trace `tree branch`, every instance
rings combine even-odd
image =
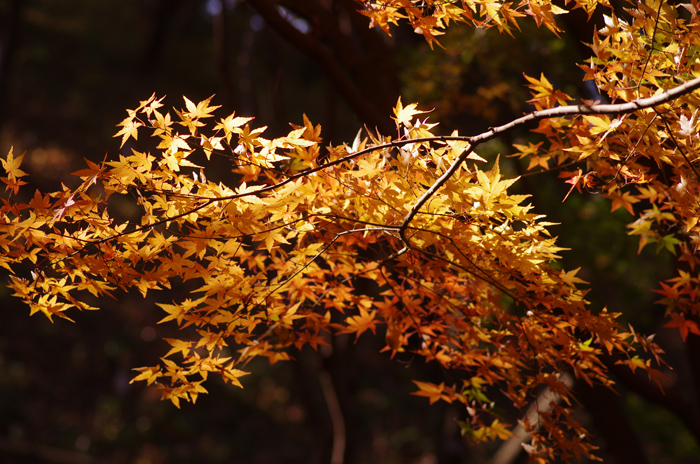
[[[465,138],[472,144],[482,143],[495,137],[495,136],[531,122],[549,118],[554,118],[573,115],[600,114],[627,114],[640,110],[657,106],[675,99],[700,88],[700,76],[655,96],[636,100],[630,102],[619,104],[583,105],[570,105],[536,111],[501,126],[496,127],[476,136]]]
[[[399,229],[399,234],[406,245],[410,247],[410,244],[405,234],[407,228],[412,220],[421,208],[435,193],[456,171],[459,167],[471,154],[473,150],[473,145],[468,145],[461,155],[451,165],[435,182],[418,200],[406,216]]]
[[[331,464],[343,464],[344,460],[346,436],[345,427],[345,422],[340,405],[330,374],[326,371],[322,371],[319,375],[319,379],[321,384],[323,394],[327,405],[333,428],[333,440],[331,456]]]
[[[521,424],[517,424],[513,430],[513,435],[502,443],[494,455],[489,464],[513,464],[517,459],[523,450],[523,444],[531,440],[531,435]],[[552,392],[549,388],[545,388],[538,396],[525,415],[530,424],[537,425],[536,429],[539,429],[539,417],[541,413],[551,412],[554,404],[561,402],[561,397],[557,394]],[[558,380],[569,388],[574,386],[574,378],[567,372],[563,372]]]
[[[219,197],[190,196],[204,201],[203,203],[185,212],[145,225],[139,226],[131,230],[126,230],[116,235],[90,243],[93,245],[103,243],[133,233],[149,229],[186,216],[202,209],[216,202],[231,200],[273,191],[308,175],[343,163],[369,153],[416,143],[430,142],[467,141],[469,146],[428,191],[423,194],[407,214],[399,229],[402,239],[406,242],[405,232],[410,222],[429,198],[454,174],[461,163],[466,160],[477,145],[492,139],[499,135],[534,121],[565,116],[591,114],[625,114],[663,104],[700,88],[700,77],[699,77],[652,97],[621,104],[585,105],[571,105],[536,111],[508,123],[474,136],[436,136],[397,140],[383,144],[375,145],[290,176],[281,182],[252,191]],[[264,0],[250,0],[251,2],[269,4]],[[293,28],[280,15],[279,19],[285,23],[289,28]],[[269,5],[277,16],[279,15],[272,5]]]
[[[657,106],[689,93],[700,87],[700,76],[674,88],[655,96],[620,104],[584,105],[570,105],[536,111],[503,125],[494,128],[475,136],[459,136],[431,137],[419,139],[406,139],[401,141],[401,145],[409,143],[417,143],[425,141],[465,140],[470,144],[460,156],[436,182],[436,183],[423,194],[408,213],[400,227],[400,233],[403,240],[408,245],[405,235],[405,231],[411,221],[426,202],[456,171],[460,164],[468,158],[471,152],[477,145],[492,139],[499,135],[510,131],[525,124],[543,119],[554,118],[572,115],[599,114],[625,114]],[[372,149],[381,149],[380,145],[376,146]],[[399,145],[396,141],[389,144]]]

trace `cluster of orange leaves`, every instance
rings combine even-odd
[[[563,175],[574,188],[598,192],[612,201],[612,211],[624,207],[633,217],[628,233],[639,237],[639,250],[651,243],[675,255],[678,263],[678,275],[661,284],[662,303],[672,319],[667,326],[678,327],[684,340],[690,332],[700,335],[700,295],[698,278],[692,276],[700,263],[698,248],[700,244],[700,167],[698,160],[700,141],[697,124],[700,99],[696,94],[690,93],[665,104],[612,118],[605,115],[587,115],[541,120],[536,131],[546,136],[546,142],[517,147],[520,158],[529,158],[530,168],[563,169]],[[623,20],[613,14],[605,17],[605,26],[594,35],[591,47],[595,55],[582,67],[586,80],[592,80],[611,102],[631,101],[656,95],[663,90],[700,76],[700,19],[697,1],[675,7],[663,2],[650,1],[625,9],[632,20]],[[530,78],[534,106],[538,109],[549,108],[573,99],[558,91],[542,76],[540,80]],[[577,166],[575,171],[566,170],[566,166]]]
[[[534,20],[538,26],[544,26],[557,35],[563,31],[556,23],[555,17],[570,11],[546,0],[525,0],[517,2],[486,0],[364,0],[359,2],[365,8],[360,12],[371,19],[370,27],[380,26],[386,33],[390,33],[390,26],[405,21],[413,27],[416,34],[423,35],[429,45],[440,44],[437,37],[444,34],[445,29],[452,23],[465,23],[477,28],[488,28],[493,27],[512,36],[514,31],[519,29],[517,18],[529,17]],[[590,17],[598,6],[611,7],[608,0],[578,0],[567,3],[571,9],[582,8]]]
[[[509,432],[487,395],[496,389],[517,409],[525,411],[544,385],[562,400],[539,414],[537,423],[522,422],[533,438],[526,448],[539,462],[593,455],[584,427],[570,417],[575,401],[561,374],[570,371],[582,382],[611,385],[600,356],[614,354],[633,369],[642,368],[657,380],[660,373],[638,357],[640,348],[659,356],[654,342],[616,324],[616,314],[589,308],[575,271],[564,271],[552,265],[560,252],[542,216],[534,212],[525,195],[512,195],[507,190],[517,179],[502,178],[497,159],[489,169],[473,150],[484,138],[461,136],[437,137],[416,106],[398,103],[394,111],[398,137],[369,133],[341,146],[323,145],[320,128],[306,119],[283,137],[269,139],[246,118],[233,114],[216,120],[210,99],[168,113],[154,95],[129,112],[117,136],[133,143],[145,132],[156,140],[155,155],[134,150],[113,161],[92,164],[74,174],[81,180],[76,187],[23,197],[21,157],[11,153],[2,161],[8,195],[0,206],[0,265],[11,273],[10,288],[36,313],[65,318],[67,309],[92,309],[100,297],[133,288],[145,295],[155,290],[184,287],[190,294],[161,306],[164,322],[178,325],[183,337],[165,340],[171,346],[158,365],[141,368],[135,379],[156,385],[171,402],[196,401],[210,373],[240,387],[246,364],[257,356],[273,362],[289,359],[296,349],[327,344],[332,334],[384,335],[390,356],[409,351],[452,372],[450,385],[416,381],[419,396],[463,404],[469,416],[463,427],[474,439],[508,438]],[[518,156],[531,158],[530,168],[577,168],[566,176],[573,187],[595,188],[612,200],[612,209],[624,208],[637,216],[629,232],[672,251],[694,271],[698,238],[698,176],[694,165],[700,144],[695,128],[698,98],[689,93],[673,101],[613,118],[590,114],[541,119],[535,131],[544,137],[542,143],[516,146]],[[583,69],[613,101],[630,101],[656,94],[698,74],[696,4],[683,6],[693,18],[681,21],[673,7],[648,3],[629,10],[635,21],[629,24],[613,16],[592,41],[596,56]],[[405,18],[430,41],[452,20],[484,26],[491,22],[504,30],[524,13],[558,32],[552,16],[561,12],[548,2],[525,2],[513,10],[509,2],[367,1],[365,13],[381,27]],[[682,334],[698,331],[698,279],[683,271],[659,290]],[[535,109],[545,110],[572,100],[542,77],[529,79]],[[126,219],[114,218],[111,199],[129,197],[140,214]],[[226,163],[231,172],[228,182],[208,180],[207,163]],[[574,3],[590,12],[596,3]],[[634,204],[645,204],[647,209],[635,213]]]

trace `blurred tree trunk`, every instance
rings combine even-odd
[[[341,7],[336,1],[327,6],[315,0],[274,1],[270,0],[249,0],[249,4],[263,17],[268,25],[296,48],[316,61],[326,76],[363,123],[384,133],[393,133],[395,127],[389,116],[399,94],[398,79],[391,63],[390,55],[383,38],[374,31],[367,30],[359,34],[356,30],[362,18],[351,19],[359,15],[353,6],[345,2]],[[311,29],[307,34],[290,23],[281,12],[280,7],[287,8],[307,21]]]

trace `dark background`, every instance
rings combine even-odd
[[[305,114],[321,125],[326,142],[351,141],[362,124],[392,133],[391,108],[400,94],[404,102],[417,101],[446,132],[474,133],[528,111],[524,72],[534,77],[542,73],[569,94],[591,98],[593,90],[583,85],[577,63],[589,56],[580,42],[590,40],[592,24],[577,16],[562,24],[567,33],[560,39],[525,22],[514,40],[495,32],[456,27],[440,39],[446,49],[431,50],[410,28],[396,28],[391,38],[369,28],[351,1],[290,1],[282,11],[270,1],[126,0],[0,0],[0,152],[26,153],[24,168],[31,174],[32,187],[46,191],[71,183],[69,173],[82,168],[83,158],[98,161],[120,153],[116,124],[151,94],[166,95],[165,107],[183,108],[182,94],[196,102],[213,94],[222,114],[256,116],[255,124],[269,126],[268,137],[282,135]],[[488,463],[499,444],[476,446],[458,435],[459,408],[414,397],[411,379],[441,381],[441,372],[409,357],[391,361],[379,352],[384,338],[335,339],[333,353],[292,353],[298,361],[273,365],[254,363],[242,389],[209,381],[210,394],[178,410],[142,383],[130,385],[134,367],[154,364],[169,346],[161,340],[173,329],[155,324],[162,317],[154,302],[171,300],[166,292],[144,299],[137,293],[100,301],[101,311],[72,314],[77,323],[28,316],[28,310],[13,300],[3,285],[0,298],[0,463],[329,463],[333,436],[322,376],[332,377],[347,429],[345,463]],[[670,257],[648,250],[637,256],[637,242],[624,234],[628,213],[608,214],[610,204],[595,196],[573,195],[562,205],[567,185],[553,175],[536,174],[523,177],[516,187],[533,194],[537,209],[563,224],[555,229],[563,245],[571,248],[561,264],[567,268],[583,267],[579,275],[591,282],[590,300],[598,309],[606,305],[646,333],[658,332],[673,369],[665,397],[646,380],[617,370],[618,394],[581,387],[580,417],[597,436],[606,463],[700,463],[698,388],[692,381],[697,341],[692,333],[685,347],[675,331],[663,330],[663,310],[653,304],[656,281],[671,274]],[[508,155],[512,142],[521,143],[532,136],[519,133],[485,146],[482,156]],[[513,175],[525,173],[522,166],[507,158],[503,169]]]

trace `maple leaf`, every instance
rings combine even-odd
[[[205,100],[201,101],[196,105],[191,101],[187,97],[183,96],[188,112],[183,114],[186,116],[193,119],[208,118],[213,116],[211,113],[220,107],[220,105],[210,106],[210,103],[213,96],[211,96]]]
[[[233,368],[233,364],[232,363],[223,369],[224,379],[226,381],[231,382],[231,384],[242,388],[242,385],[238,379],[241,377],[249,374],[249,372]]]
[[[577,283],[586,284],[587,282],[575,276],[581,268],[578,268],[567,272],[563,270],[561,271],[560,276],[563,282],[568,283],[566,284],[572,285]]]
[[[170,113],[166,113],[164,117],[159,111],[153,111],[156,119],[152,123],[154,127],[153,136],[159,136],[162,134],[167,134],[172,123]]]
[[[184,308],[178,305],[162,304],[159,303],[158,306],[169,314],[158,322],[159,324],[166,322],[170,320],[176,320],[180,325],[182,322],[186,312]]]
[[[529,101],[535,103],[538,108],[547,108],[555,106],[555,104],[565,105],[567,101],[574,99],[559,90],[555,90],[553,86],[542,73],[539,80],[524,74],[524,76],[530,83],[529,87],[533,90],[533,99]]]
[[[128,110],[129,116],[117,125],[124,127],[113,136],[115,137],[122,136],[121,144],[120,147],[123,147],[126,142],[129,138],[138,139],[138,128],[143,126],[144,124],[136,118],[136,110]]]
[[[611,213],[615,211],[621,207],[623,207],[632,215],[634,215],[632,204],[637,203],[641,200],[633,196],[628,192],[624,192],[620,194],[614,191],[612,191],[605,195],[612,199]]]
[[[401,102],[400,96],[394,109],[394,117],[391,118],[396,121],[397,129],[403,125],[407,126],[411,126],[411,122],[414,115],[425,113],[425,111],[417,110],[417,105],[414,103],[407,105],[409,106],[404,107]]]
[[[581,169],[577,169],[579,170],[571,177],[564,182],[568,183],[572,185],[562,201],[562,203],[565,202],[568,197],[573,190],[575,187],[580,194],[582,187],[589,189],[594,187],[596,182],[595,179],[595,172],[590,172],[583,174]],[[572,173],[563,172],[561,175],[564,176],[571,175]]]
[[[74,195],[72,195],[61,202],[61,206],[56,209],[54,214],[49,224],[53,224],[57,221],[60,221],[64,216],[67,210],[76,203],[74,199]]]
[[[161,371],[160,367],[143,367],[141,368],[134,368],[135,372],[136,371],[141,373],[129,381],[130,384],[136,381],[146,381],[148,386],[150,385],[164,374]]]
[[[150,118],[155,111],[157,114],[157,109],[163,106],[161,102],[165,98],[163,97],[157,100],[155,92],[148,99],[140,102],[139,107],[134,111],[142,111]]]
[[[664,392],[663,388],[663,384],[668,382],[668,378],[659,370],[649,366],[649,359],[645,364],[646,370],[650,379],[658,386],[662,393]]]
[[[347,317],[346,320],[346,328],[340,331],[343,333],[356,333],[356,340],[363,333],[368,330],[372,330],[372,333],[376,333],[376,327],[379,321],[375,320],[376,310],[367,311],[364,307],[359,307],[359,315]]]
[[[8,177],[13,178],[22,177],[28,174],[19,168],[23,160],[25,153],[24,153],[17,157],[14,156],[13,151],[13,147],[11,147],[6,158],[7,159],[0,159],[0,161],[8,176]]]
[[[20,169],[19,169],[25,154],[24,153],[17,157],[14,157],[13,152],[13,147],[11,147],[6,158],[7,159],[0,159],[0,161],[8,177],[0,178],[6,185],[6,191],[11,190],[14,194],[18,194],[19,188],[23,185],[27,183],[18,179],[28,174]]]
[[[678,328],[683,341],[685,342],[687,338],[689,332],[700,336],[700,328],[696,322],[690,319],[685,318],[685,316],[674,312],[671,316],[672,320],[665,324],[664,327],[674,328]]]
[[[252,117],[235,117],[235,112],[225,118],[220,120],[221,121],[214,126],[214,130],[223,130],[224,132],[227,143],[230,143],[231,138],[236,128],[237,128],[247,123],[253,119]]]
[[[89,168],[76,171],[70,174],[79,177],[84,180],[83,187],[86,189],[92,185],[97,183],[97,180],[101,179],[105,173],[105,167],[103,163],[99,165],[90,161],[86,159],[85,160]]]
[[[167,342],[171,345],[171,349],[163,356],[167,358],[167,357],[174,353],[181,353],[185,358],[189,353],[192,348],[193,342],[189,341],[184,341],[177,339],[166,338],[163,340]]]
[[[450,403],[453,402],[456,396],[454,390],[450,387],[445,386],[444,382],[437,385],[431,383],[416,381],[414,379],[413,383],[419,388],[419,392],[413,392],[412,395],[419,396],[423,396],[429,398],[430,404],[432,404],[440,400],[446,401]]]
[[[510,438],[513,434],[508,428],[507,424],[501,423],[497,418],[490,424],[489,429],[490,433],[496,438],[503,440]]]

